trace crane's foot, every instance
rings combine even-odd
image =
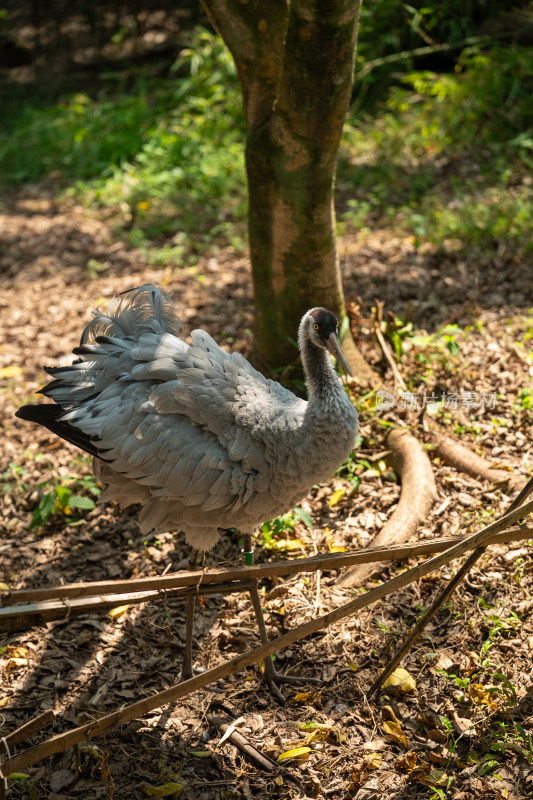
[[[264,660],[264,667],[263,680],[267,685],[273,697],[281,704],[285,704],[286,700],[278,685],[284,683],[286,684],[297,685],[307,684],[322,685],[323,681],[315,677],[301,676],[288,674],[286,675],[279,672],[275,669],[271,656]]]

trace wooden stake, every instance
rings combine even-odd
[[[501,531],[533,512],[533,500],[459,542],[448,550],[420,564],[356,598],[331,612],[308,622],[289,632],[186,681],[84,725],[56,736],[35,747],[11,758],[11,771],[20,771],[24,768],[56,753],[63,752],[69,747],[97,736],[135,718],[183,697],[220,679],[225,678],[308,636],[321,630],[373,603],[436,570],[458,557],[468,550],[486,544],[492,535]]]
[[[32,735],[48,725],[53,723],[55,719],[55,713],[52,709],[48,709],[38,716],[29,721],[6,736],[5,741],[9,748],[24,741]]]

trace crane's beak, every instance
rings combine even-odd
[[[348,375],[352,376],[351,370],[339,344],[338,339],[335,333],[331,333],[326,342],[327,349],[336,359],[341,369],[345,371]]]

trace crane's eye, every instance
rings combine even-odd
[[[315,330],[319,330],[319,324],[315,323],[314,322],[313,326]]]

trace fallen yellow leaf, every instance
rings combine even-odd
[[[299,747],[286,751],[278,756],[277,761],[288,759],[295,759],[301,761],[305,761],[309,757],[309,753],[312,752],[311,748],[306,746],[302,746],[304,747]]]
[[[382,762],[382,753],[375,752],[371,754],[364,757],[363,762],[364,768],[368,770],[373,770],[377,769],[381,766]]]
[[[0,379],[5,378],[14,377],[22,374],[23,372],[22,368],[18,366],[14,365],[10,365],[0,369]]]
[[[324,740],[329,738],[335,740],[338,744],[342,744],[347,738],[337,726],[324,723],[319,723],[312,721],[299,723],[298,728],[302,731],[311,731],[304,741],[306,746],[314,741]]]
[[[8,645],[7,647],[7,651],[11,657],[25,659],[28,654],[28,649],[22,646],[18,646]]]
[[[119,618],[128,611],[129,607],[128,605],[123,605],[114,608],[109,611],[109,616],[113,619],[117,619]]]
[[[329,544],[328,547],[328,552],[332,553],[337,552],[346,552],[347,548],[346,547],[338,546],[334,544]]]
[[[390,737],[395,743],[399,744],[407,750],[408,745],[406,736],[399,724],[391,721],[385,721],[382,726],[384,733]]]
[[[316,728],[306,737],[304,741],[305,745],[309,745],[316,741],[321,741],[328,738],[328,732],[319,730],[321,729]]]
[[[2,581],[0,581],[0,591],[9,591],[10,588],[8,584]]]
[[[212,751],[208,750],[201,750],[197,751],[191,751],[190,754],[195,757],[200,758],[207,758],[212,756],[213,755]]]
[[[408,671],[402,668],[396,668],[383,684],[383,688],[390,687],[401,693],[408,693],[416,691],[416,681],[410,674]]]
[[[332,494],[329,501],[329,507],[331,508],[338,504],[341,499],[345,493],[345,488],[334,491]]]
[[[416,752],[411,750],[406,753],[398,759],[395,763],[396,766],[403,771],[409,773],[413,770],[416,764],[417,758]]]
[[[396,715],[393,709],[390,705],[385,705],[382,707],[383,717],[384,719],[388,719],[393,722],[400,726],[401,726],[401,722]]]
[[[476,704],[484,704],[494,709],[498,708],[497,704],[493,699],[494,693],[487,691],[486,687],[481,684],[471,684],[469,688],[469,693],[471,697]]]
[[[286,540],[279,540],[271,543],[269,546],[276,549],[283,550],[290,550],[301,549],[305,550],[304,545],[301,540],[297,539],[290,539]]]
[[[320,696],[321,692],[319,691],[311,691],[307,692],[299,692],[290,700],[290,704],[298,704],[309,703],[313,701]]]
[[[431,769],[428,773],[415,777],[419,782],[432,788],[437,787],[447,787],[449,780],[448,776],[443,770]]]

